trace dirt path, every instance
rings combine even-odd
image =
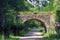
[[[33,29],[26,34],[25,36],[20,38],[19,40],[44,40],[43,36],[40,35],[43,33],[39,32],[40,30],[35,28]]]

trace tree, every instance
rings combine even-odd
[[[0,0],[0,11],[1,9],[0,14],[1,20],[0,18],[1,22],[0,20],[1,24],[1,25],[4,35],[8,35],[7,34],[9,35],[9,31],[8,31],[12,25],[13,22],[13,26],[15,22],[16,22],[16,18],[15,20],[14,18],[15,15],[20,11],[28,10],[28,9],[24,4],[24,0]],[[15,21],[14,23],[14,19]]]
[[[36,20],[29,20],[25,22],[25,26],[28,28],[31,27],[29,28],[37,27],[37,28],[42,25],[41,22],[40,22]]]

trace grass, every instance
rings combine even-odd
[[[59,35],[51,35],[47,37],[46,38],[45,36],[46,40],[60,40],[59,36],[58,38]]]
[[[0,35],[0,40],[4,40],[4,36],[2,35]]]
[[[14,36],[12,38],[12,36],[8,38],[4,38],[4,37],[3,33],[1,36],[0,34],[0,40],[18,40],[18,38]]]
[[[47,11],[49,12],[45,11],[44,12],[40,11],[42,12],[36,11],[33,12],[29,11],[23,11],[19,12],[20,14],[21,15],[27,15],[38,14],[54,14],[55,11]]]
[[[10,35],[10,38],[20,38],[22,36],[16,36]]]
[[[46,38],[46,40],[60,40],[60,29],[56,29],[57,34],[49,35],[51,34],[46,34],[45,33],[44,38]]]

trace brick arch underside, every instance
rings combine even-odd
[[[47,22],[44,21],[46,20],[39,18],[32,18],[30,19],[26,19],[22,22],[24,23],[30,20],[36,20],[42,23],[42,24],[44,28],[46,33],[48,32],[48,28],[49,26]]]

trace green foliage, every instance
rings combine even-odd
[[[0,19],[1,17],[0,21],[2,24],[0,25],[7,25],[2,27],[5,28],[6,28],[6,33],[8,29],[9,33],[11,30],[11,28],[15,29],[15,27],[17,31],[18,30],[20,29],[20,32],[21,31],[24,25],[18,20],[17,21],[16,17],[19,13],[17,12],[27,10],[29,9],[24,5],[24,0],[0,0],[0,11],[1,9],[0,14],[1,14]],[[4,20],[5,22],[6,23],[3,22]],[[19,28],[19,29],[18,29],[18,28]]]
[[[16,11],[20,11],[28,9],[27,8],[24,4],[24,0],[0,0],[0,4],[1,4],[0,8],[2,8],[9,9],[7,8],[11,9],[12,8],[16,10]]]
[[[40,32],[45,33],[45,29],[42,23],[43,22],[41,22],[37,20],[29,20],[24,23],[25,25],[26,31],[27,29],[38,28],[40,29]]]
[[[49,35],[45,36],[45,38],[47,40],[60,40],[60,29],[56,29],[57,34],[50,35],[48,36]]]
[[[58,10],[56,14],[56,21],[60,22],[60,10]]]
[[[53,2],[54,4],[54,0],[49,0],[50,2],[47,6],[43,7],[44,6],[40,7],[37,7],[39,6],[34,7],[31,5],[26,1],[25,0],[25,5],[30,9],[28,10],[34,12],[35,11],[40,11],[38,12],[43,11],[52,11],[54,9]]]
[[[55,4],[54,2],[55,6],[54,9],[56,10],[60,10],[60,0],[55,0]]]
[[[25,26],[29,27],[27,26],[29,26],[33,28],[33,27],[37,27],[42,25],[41,24],[39,21],[33,20],[29,20],[25,22]]]

